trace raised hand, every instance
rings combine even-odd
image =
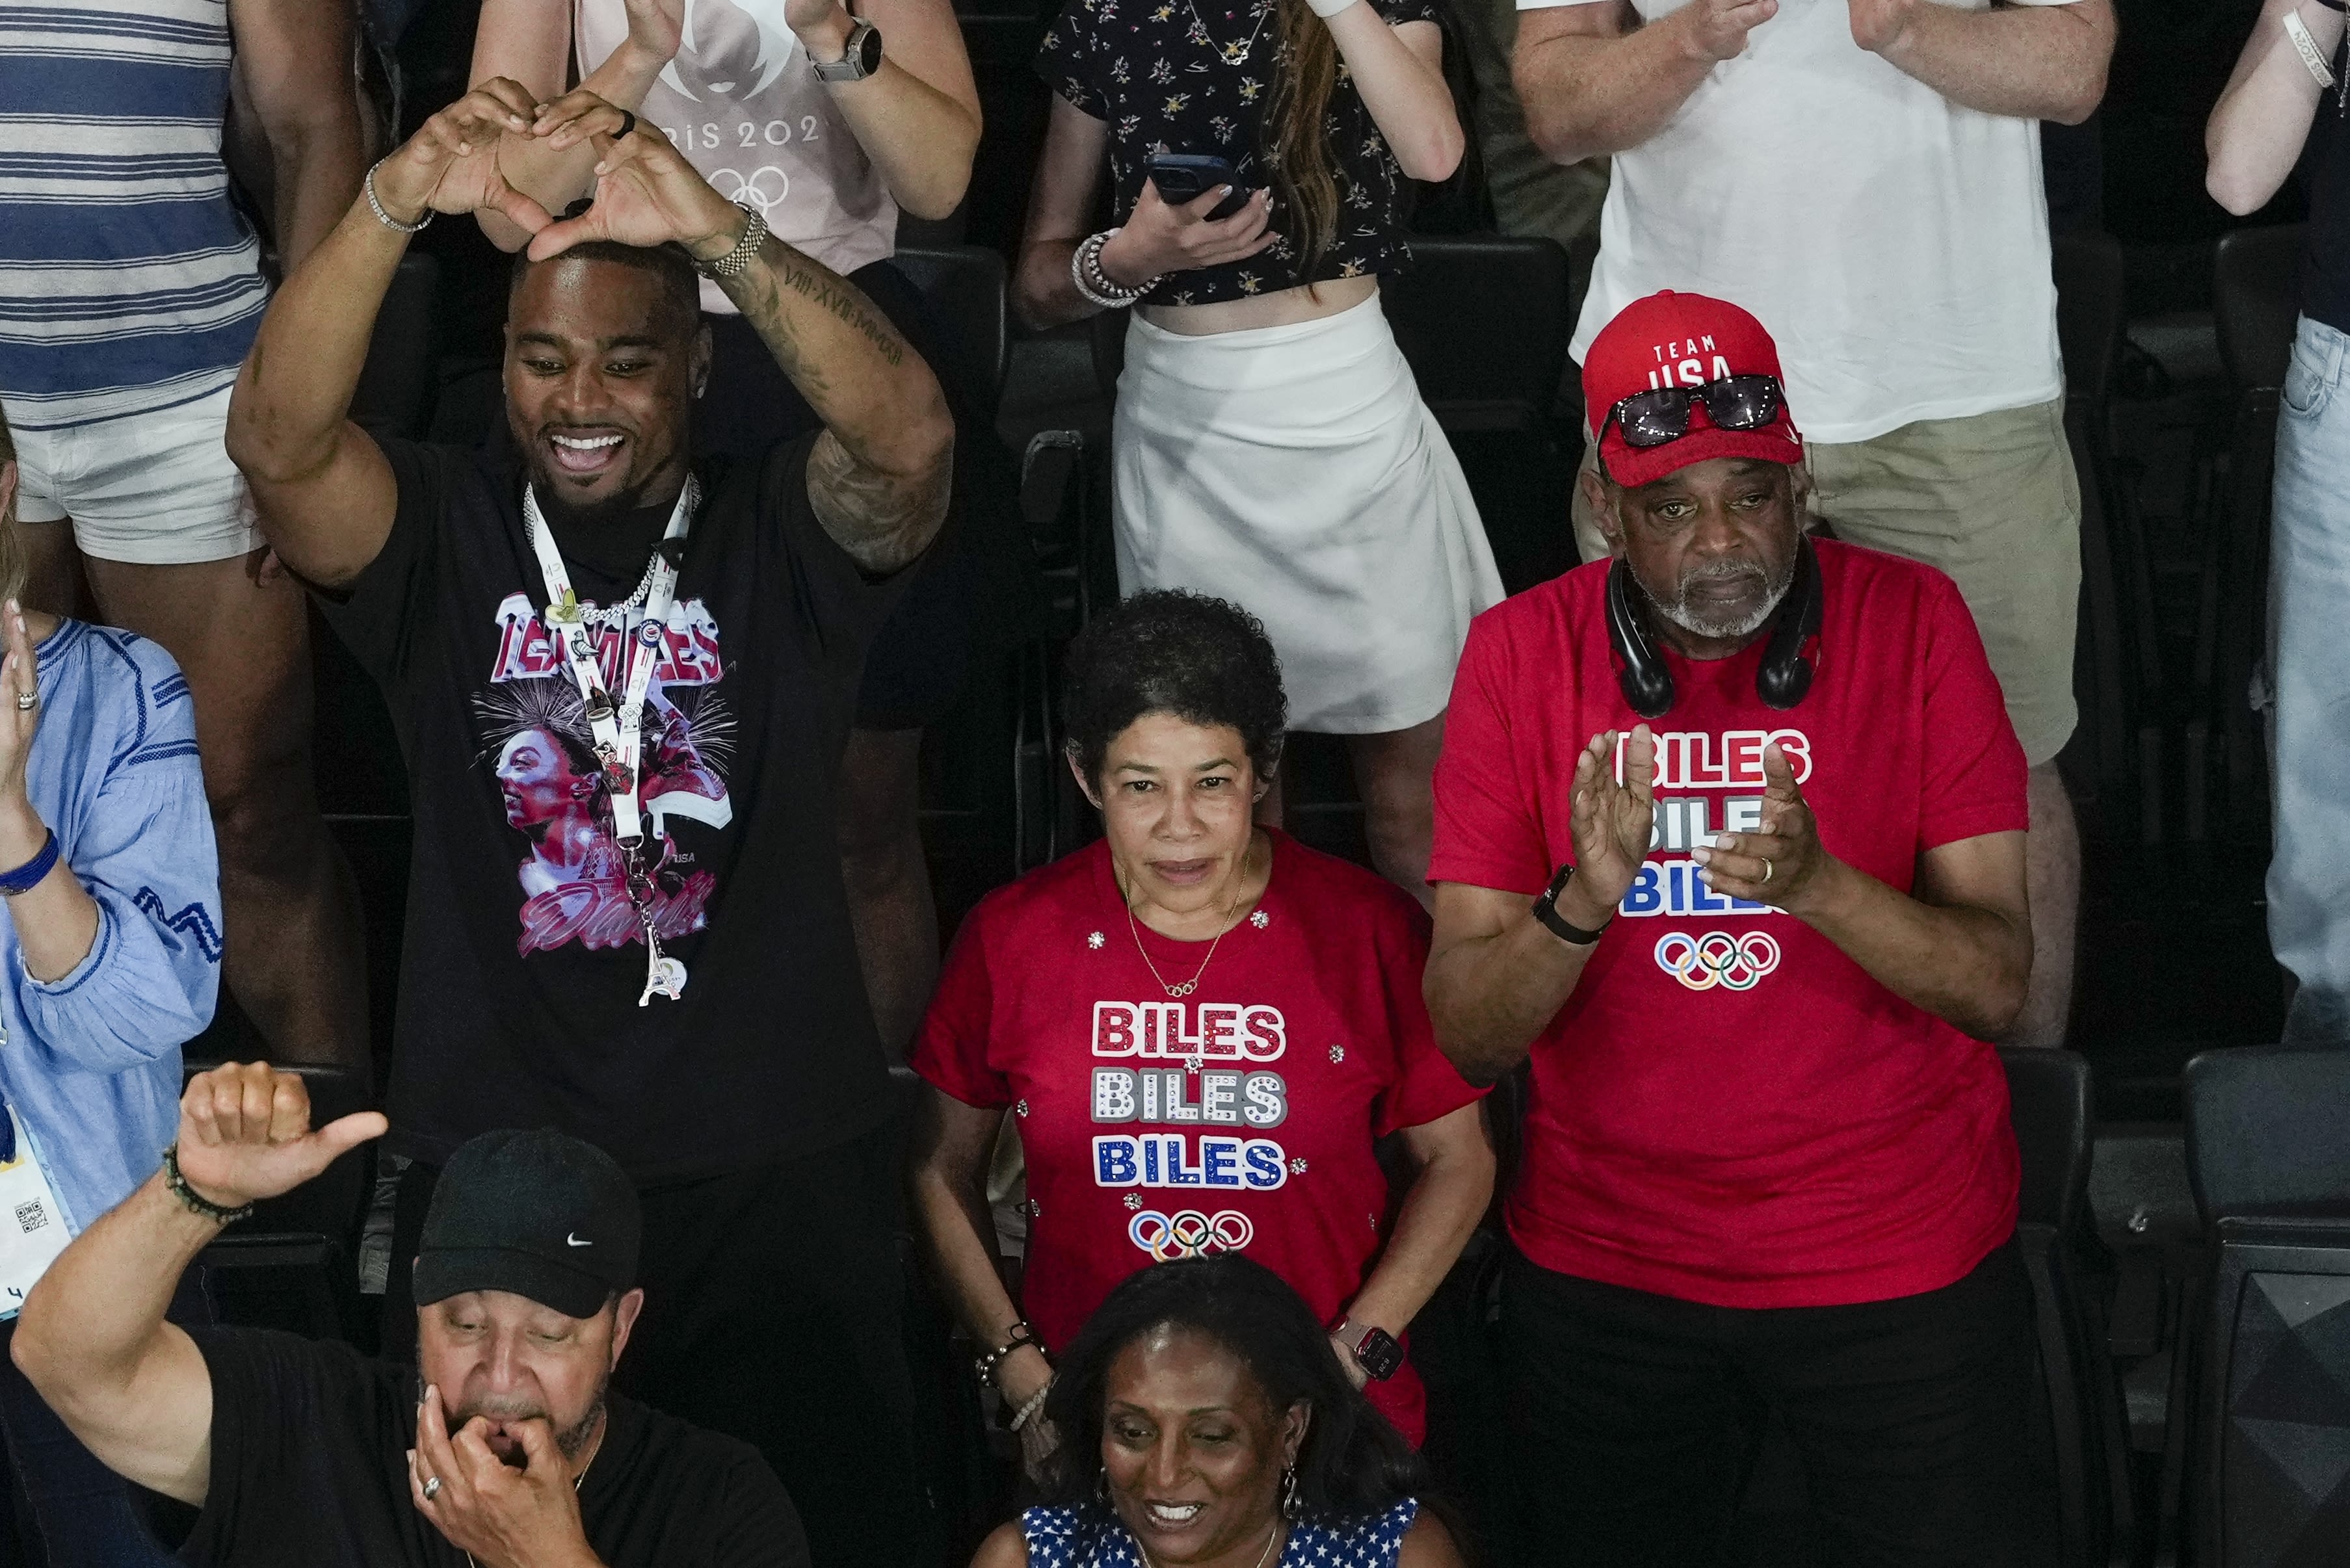
[[[272,1069],[266,1063],[229,1063],[192,1077],[183,1093],[178,1142],[181,1176],[200,1196],[229,1209],[286,1192],[321,1173],[337,1157],[388,1130],[388,1120],[379,1112],[356,1112],[315,1131],[310,1128],[307,1090],[298,1074]]]
[[[1229,187],[1218,187],[1180,206],[1166,203],[1151,181],[1145,179],[1135,207],[1118,234],[1102,248],[1101,264],[1113,281],[1128,286],[1167,274],[1214,266],[1246,259],[1268,248],[1278,235],[1269,227],[1270,192],[1258,189],[1238,213],[1220,221],[1209,216],[1229,196]]]
[[[504,1423],[520,1440],[525,1462],[510,1467],[487,1444],[488,1418],[477,1416],[452,1436],[447,1431],[445,1404],[439,1387],[428,1387],[417,1419],[416,1448],[407,1453],[412,1503],[451,1544],[469,1554],[483,1568],[518,1568],[543,1563],[592,1561],[579,1514],[574,1481],[555,1442],[549,1423],[542,1418]]]
[[[1715,61],[1733,59],[1744,51],[1750,31],[1777,15],[1778,0],[1692,0],[1671,17],[1683,32],[1686,47],[1696,58]],[[1863,0],[1853,0],[1856,11]]]
[[[1718,893],[1799,913],[1802,900],[1832,858],[1819,842],[1814,818],[1783,753],[1775,742],[1766,746],[1762,755],[1766,783],[1761,826],[1753,833],[1716,835],[1712,846],[1693,849],[1691,857],[1700,865],[1700,877]]]
[[[674,57],[681,45],[684,11],[689,0],[623,0],[628,24],[628,45],[649,59],[665,64]]]
[[[1654,820],[1655,740],[1645,722],[1628,732],[1611,731],[1595,735],[1577,759],[1572,789],[1572,828],[1577,867],[1568,890],[1601,916],[1601,920],[1571,920],[1579,925],[1601,923],[1627,895],[1650,847]],[[1616,760],[1619,747],[1623,753],[1623,782],[1617,781]]]
[[[538,109],[529,91],[509,78],[488,79],[428,119],[408,141],[377,165],[373,176],[375,196],[392,218],[403,223],[416,223],[428,212],[456,213],[494,211],[527,233],[536,233],[552,221],[539,202],[508,184],[498,165],[502,138],[528,135]]]
[[[626,135],[617,134],[631,121],[621,110],[599,100],[584,107],[565,124],[571,137],[587,136],[599,155],[592,205],[579,216],[537,229],[527,252],[532,261],[544,260],[583,242],[600,240],[643,247],[675,242],[702,261],[722,257],[740,237],[747,220],[743,210],[723,199],[657,129],[639,123]]]
[[[0,810],[26,801],[26,767],[39,723],[37,662],[20,605],[12,598],[0,607],[5,625],[0,625],[0,643],[5,643],[5,654],[0,658]],[[19,700],[25,694],[36,700],[29,706]],[[36,837],[30,849],[36,853],[40,845]]]

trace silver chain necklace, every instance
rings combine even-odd
[[[626,599],[607,607],[582,609],[581,618],[586,625],[600,629],[616,627],[625,631],[632,613],[646,602],[661,559],[657,550],[649,556],[644,572],[634,590]],[[535,550],[539,523],[536,504],[524,508],[527,540]]]

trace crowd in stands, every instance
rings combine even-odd
[[[2081,845],[2055,759],[2071,735],[2083,499],[2066,435],[2039,128],[2092,113],[2116,39],[2113,0],[1067,0],[1035,61],[1052,99],[1007,298],[1032,331],[1125,311],[1103,522],[1118,586],[1058,658],[1053,736],[1100,836],[983,898],[942,955],[917,807],[923,735],[955,714],[1014,552],[1018,478],[953,327],[896,262],[900,224],[957,212],[983,138],[980,88],[946,0],[482,0],[467,89],[411,127],[383,123],[349,62],[398,7],[317,0],[24,0],[0,9],[0,1430],[36,1551],[57,1568],[179,1563],[890,1568],[1367,1568],[1718,1561],[1758,1417],[1784,1428],[1832,1562],[1909,1567],[2033,1563],[2055,1508],[2033,1438],[2034,1305],[2016,1234],[2020,1160],[1997,1044],[2060,1045],[2070,1007]],[[2333,486],[2350,318],[2334,0],[2270,0],[2210,128],[2213,194],[2250,211],[2325,136],[2275,475],[2273,935],[2299,1041],[2350,1036],[2350,888],[2329,850],[2350,721],[2327,631],[2350,522]],[[1569,248],[1584,449],[1565,530],[1586,564],[1508,597],[1469,481],[1382,312],[1382,281],[1409,268],[1415,186],[1451,178],[1474,138],[1497,213]],[[301,1064],[371,1073],[358,893],[311,785],[313,611],[383,694],[415,825],[381,1108],[316,1119]],[[362,1147],[377,1152],[390,1252],[378,1354],[217,1319],[198,1258],[226,1229]],[[433,222],[473,225],[503,254],[502,416],[461,441],[401,440],[351,418],[402,257]],[[981,1405],[1019,1454],[987,1530],[942,1518],[934,1450],[964,1439],[910,1367],[906,1236],[973,1355]],[[1415,1361],[1412,1329],[1494,1212],[1504,1399],[1461,1410]],[[1365,809],[1367,867],[1284,833],[1284,741],[1341,735]],[[1502,1517],[1462,1511],[1430,1438],[1445,1420],[1506,1433]],[[269,1059],[185,1071],[225,983]]]

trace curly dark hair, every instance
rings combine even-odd
[[[1305,1401],[1312,1414],[1295,1464],[1295,1516],[1332,1521],[1376,1516],[1409,1498],[1426,1498],[1430,1481],[1423,1459],[1349,1381],[1338,1364],[1325,1329],[1301,1297],[1273,1271],[1237,1252],[1146,1266],[1118,1285],[1071,1343],[1055,1376],[1043,1413],[1064,1438],[1045,1463],[1041,1482],[1044,1501],[1080,1510],[1080,1541],[1069,1561],[1084,1565],[1107,1545],[1118,1521],[1097,1489],[1105,1422],[1108,1368],[1128,1345],[1159,1327],[1171,1326],[1201,1334],[1242,1360],[1277,1411]]]
[[[1287,712],[1277,655],[1260,621],[1235,603],[1183,590],[1155,590],[1133,595],[1088,623],[1070,649],[1064,668],[1064,698],[1068,753],[1087,779],[1098,783],[1112,740],[1146,714],[1168,712],[1191,724],[1235,728],[1259,779],[1271,780],[1281,760]]]

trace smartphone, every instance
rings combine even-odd
[[[1220,186],[1232,185],[1232,193],[1209,214],[1211,221],[1228,218],[1243,210],[1253,192],[1240,187],[1231,164],[1221,156],[1160,152],[1150,155],[1146,166],[1147,176],[1157,188],[1162,200],[1171,205],[1186,205]]]

